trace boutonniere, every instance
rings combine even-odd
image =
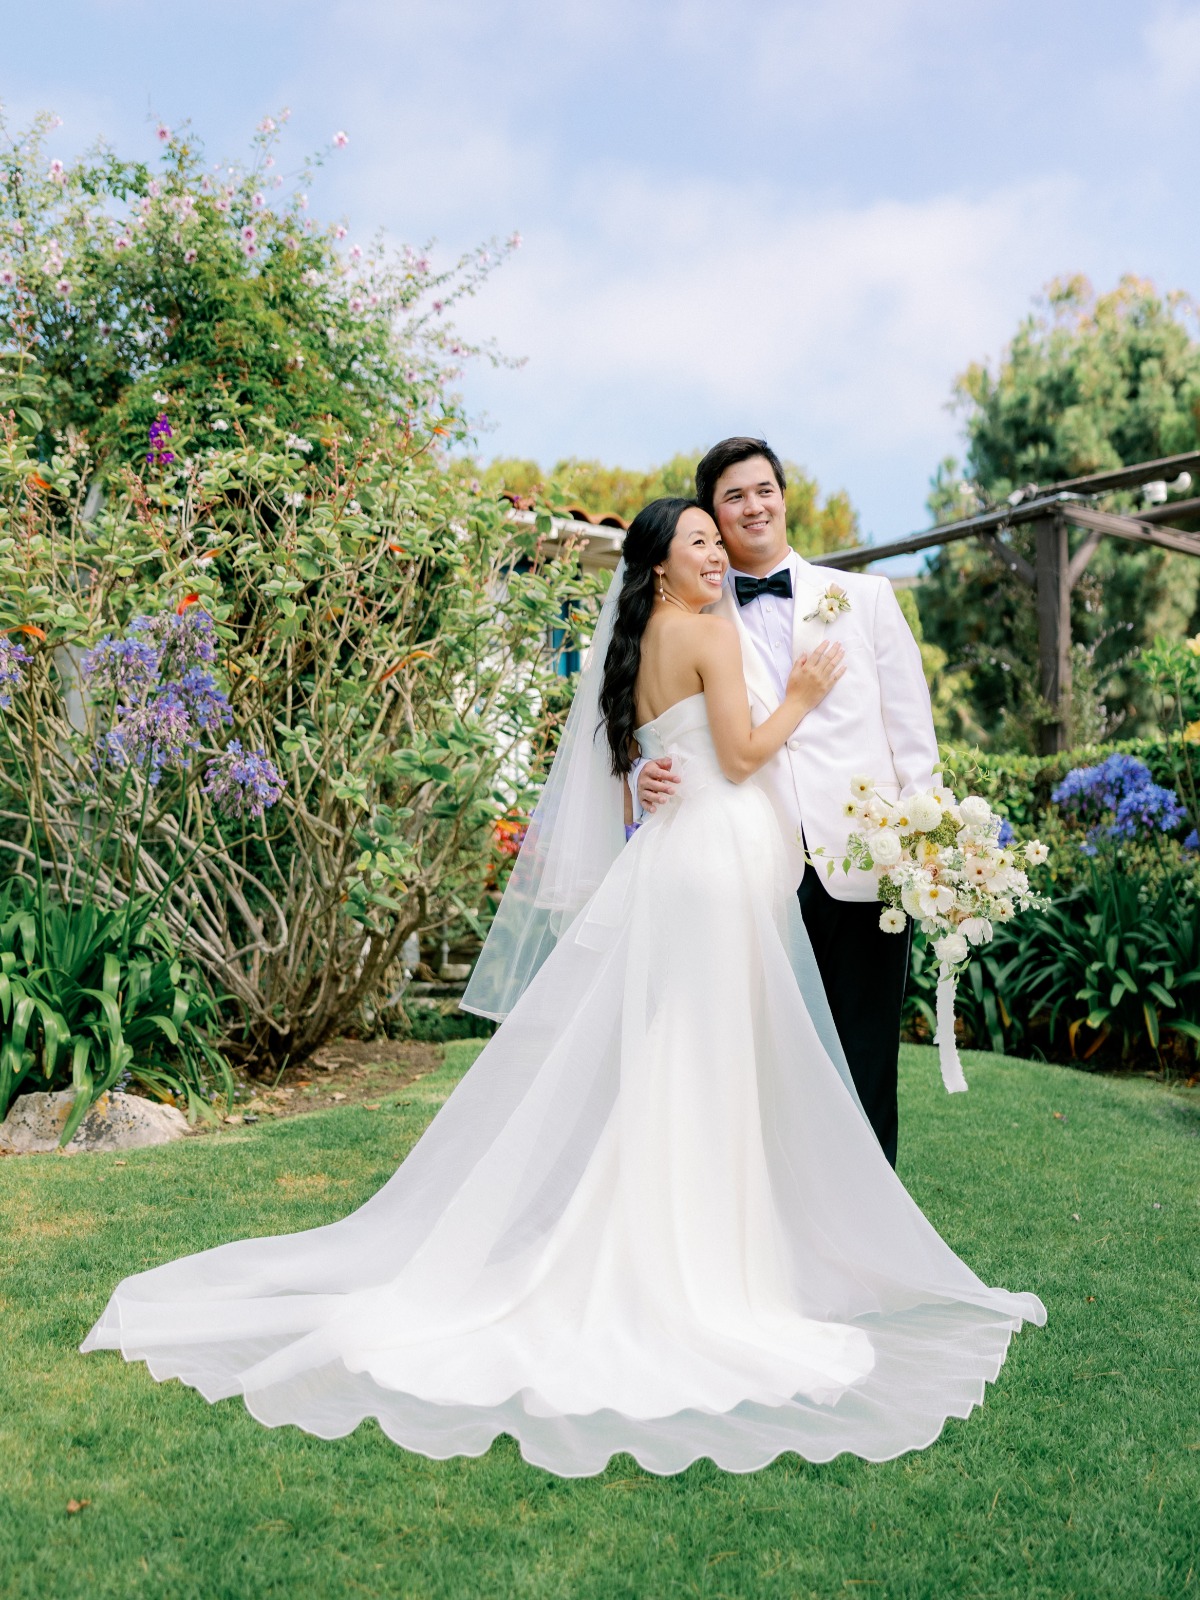
[[[838,614],[851,609],[849,600],[844,589],[836,583],[831,583],[818,600],[815,609],[801,620],[808,621],[820,620],[823,624],[828,624],[835,620]]]

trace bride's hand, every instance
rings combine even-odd
[[[843,646],[835,642],[824,641],[812,651],[796,659],[789,675],[787,686],[788,697],[797,703],[803,716],[822,700],[845,671]]]

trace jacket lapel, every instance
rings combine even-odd
[[[738,604],[730,588],[726,585],[719,600],[710,608],[710,613],[724,617],[734,623],[741,647],[744,673],[750,695],[772,710],[779,702],[779,693],[770,667],[742,621]]]
[[[828,586],[826,575],[800,558],[795,556],[792,567],[794,600],[793,605],[792,632],[793,659],[812,650],[826,637],[829,627],[818,619],[804,620],[816,608],[817,602]]]

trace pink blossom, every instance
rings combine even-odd
[[[210,175],[206,174],[201,178],[201,188],[203,192],[208,193],[212,191],[212,181]]]
[[[57,293],[65,299],[69,298],[71,290],[71,284],[67,279],[63,278],[56,281],[55,288]]]
[[[361,247],[356,244],[351,247],[349,252],[350,258],[356,261],[360,259],[363,253]]]
[[[416,272],[421,275],[427,274],[430,269],[430,262],[427,256],[422,255],[416,260],[415,267]]]
[[[345,225],[338,224],[335,228],[335,237],[339,240],[344,239],[346,236],[348,231]]]
[[[348,135],[343,131],[339,131],[334,134],[332,142],[335,148],[344,148],[349,142]]]
[[[435,314],[440,314],[444,308],[444,303],[440,300],[434,300],[432,303],[432,308]]]
[[[55,159],[50,162],[49,167],[49,176],[52,182],[62,183],[64,179],[64,165],[61,160]]]
[[[253,243],[257,238],[257,230],[253,225],[247,224],[241,228],[241,237],[244,242]]]
[[[309,199],[307,193],[298,193],[296,197],[297,204],[299,209],[306,210],[309,203]]]
[[[257,191],[253,194],[252,201],[253,206],[257,209],[262,208],[265,204],[265,196],[261,191]]]
[[[364,308],[364,303],[361,297],[355,296],[349,300],[348,305],[350,311],[354,314],[358,314],[362,312]]]
[[[259,131],[266,134],[270,134],[276,130],[276,124],[274,120],[268,116],[259,124]]]
[[[275,159],[273,155],[267,155],[264,160],[264,167],[267,169],[273,168],[275,164]]]
[[[380,296],[376,293],[374,293],[369,296],[368,302],[369,306],[373,309],[377,308],[380,302]]]
[[[258,245],[252,241],[245,241],[242,246],[244,253],[248,258],[258,254]]]
[[[290,234],[285,237],[285,247],[293,251],[298,249],[299,241],[295,236]]]
[[[227,213],[230,209],[230,201],[223,197],[217,200],[215,204],[215,208],[218,212]]]
[[[131,246],[132,240],[126,235],[119,235],[114,242],[114,248],[118,251],[123,251]]]
[[[183,259],[184,263],[190,265],[197,261],[198,253],[196,249],[191,248],[184,252]]]
[[[514,231],[508,242],[511,249],[519,249],[523,243],[522,235],[518,231]]]
[[[156,135],[160,142],[166,142],[170,137],[170,130],[166,125],[160,122],[156,129]]]
[[[148,185],[148,192],[151,197],[157,198],[161,192],[161,185],[158,179],[152,179]]]
[[[0,269],[0,286],[9,287],[13,286],[17,280],[15,271],[8,265]]]

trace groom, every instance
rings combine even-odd
[[[896,1161],[899,1019],[908,966],[912,925],[902,936],[881,931],[873,877],[840,869],[850,825],[844,812],[853,776],[872,778],[880,794],[893,799],[931,786],[939,758],[920,652],[886,577],[830,572],[806,562],[790,549],[785,531],[785,472],[766,441],[741,436],[720,441],[703,457],[696,470],[696,498],[717,523],[731,565],[724,592],[712,610],[733,620],[739,634],[753,722],[761,723],[780,704],[792,661],[828,637],[846,647],[844,677],[757,776],[779,816],[805,923],[859,1098],[889,1162]],[[668,759],[644,764],[636,777],[639,806],[652,810],[669,796],[676,781]],[[817,854],[818,867],[804,869],[804,850]]]

